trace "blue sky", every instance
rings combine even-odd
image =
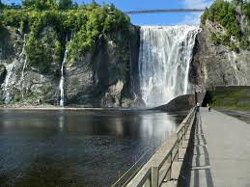
[[[96,2],[100,4],[107,3],[112,3],[118,8],[123,11],[136,10],[147,9],[182,8],[204,8],[209,6],[212,2],[212,0],[96,0]],[[170,13],[166,14],[162,13],[163,14],[146,14],[136,15],[130,16],[132,23],[138,25],[166,25],[187,24],[194,25],[199,23],[199,19],[200,13]],[[21,0],[2,0],[3,3],[19,3]],[[89,3],[93,0],[75,0],[78,4],[83,3]]]

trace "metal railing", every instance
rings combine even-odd
[[[194,123],[196,112],[194,107],[182,122],[175,133],[170,136],[161,146],[159,149],[151,158],[141,169],[135,176],[126,186],[129,187],[139,187],[143,186],[148,187],[155,187],[160,186],[164,182],[170,181],[173,177],[172,174],[173,170],[173,166],[175,162],[179,162],[181,165],[185,154],[191,131],[191,129]],[[179,171],[174,171],[177,172],[179,177],[180,169],[179,167]]]

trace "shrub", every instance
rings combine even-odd
[[[217,45],[217,44],[221,44],[229,46],[231,49],[236,50],[236,48],[238,48],[235,43],[231,44],[230,40],[231,36],[234,36],[240,43],[240,47],[244,48],[242,49],[247,49],[248,47],[249,42],[247,38],[249,34],[250,26],[248,29],[245,33],[241,31],[240,24],[237,19],[236,5],[237,6],[241,5],[242,13],[247,16],[248,22],[249,25],[250,21],[250,4],[246,1],[237,0],[230,2],[222,0],[215,0],[215,1],[211,6],[210,8],[205,10],[204,14],[202,15],[201,20],[202,24],[204,24],[207,19],[213,22],[217,22],[225,28],[226,32],[227,33],[220,36],[215,37],[214,35],[211,36],[211,40]]]
[[[79,6],[73,5],[71,0],[62,0],[58,1],[50,0],[25,0],[23,3],[23,7],[18,9],[4,8],[3,14],[0,14],[3,26],[9,26],[21,29],[22,33],[29,33],[28,41],[26,45],[27,53],[30,65],[39,67],[45,72],[49,67],[49,63],[53,62],[58,63],[62,61],[64,48],[68,48],[69,52],[69,59],[72,63],[94,47],[96,42],[101,36],[105,36],[112,32],[123,32],[124,35],[129,35],[129,28],[130,22],[129,18],[112,5],[105,5],[102,7],[95,3],[87,5]],[[52,28],[53,30],[51,41],[45,40],[41,33],[47,28]],[[71,36],[71,40],[69,41],[67,47],[65,39],[67,36]]]

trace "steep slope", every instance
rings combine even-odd
[[[250,39],[250,7],[249,3],[238,1],[228,2],[221,0],[216,0],[210,8],[206,10],[202,17],[201,27],[203,31],[198,34],[194,53],[194,57],[192,65],[192,71],[190,75],[192,82],[205,87],[210,88],[217,86],[250,85],[250,53],[249,49]]]
[[[133,89],[137,87],[135,73],[137,64],[139,45],[139,29],[131,24],[128,17],[118,10],[112,5],[106,5],[102,7],[94,3],[92,4],[65,10],[58,10],[53,7],[45,10],[34,9],[33,7],[13,9],[3,9],[0,20],[0,103],[7,104],[26,104],[30,105],[43,104],[50,104],[59,105],[63,95],[63,104],[77,104],[92,107],[101,107],[108,106],[112,107],[129,106],[135,103]],[[63,75],[64,81],[61,86],[60,83]],[[69,52],[65,60],[65,51]]]

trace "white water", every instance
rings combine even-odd
[[[168,26],[160,27],[142,26],[140,35],[141,39],[139,62],[139,71],[140,83],[142,98],[147,106],[151,107],[168,103],[172,99],[177,96],[188,93],[190,86],[188,79],[189,72],[196,35],[199,31],[199,28],[194,26]]]
[[[21,54],[20,55],[21,58],[24,54],[25,55],[25,59],[23,65],[21,75],[21,80],[20,78],[21,84],[21,89],[22,97],[23,99],[23,94],[24,96],[23,91],[24,87],[23,89],[24,85],[24,74],[27,63],[27,56],[25,51],[26,41],[26,36],[27,36],[25,33],[24,38],[24,42]]]
[[[59,85],[60,95],[60,106],[64,106],[64,66],[66,62],[68,53],[68,52],[67,48],[64,53],[64,56],[63,61],[61,67],[61,76]]]
[[[7,73],[6,76],[5,81],[2,86],[3,90],[3,95],[5,104],[8,104],[10,102],[11,98],[10,93],[10,88],[11,86],[15,81],[12,79],[16,77],[11,76],[17,71],[15,70],[17,67],[17,63],[19,63],[19,60],[14,60],[14,62],[10,64],[5,64],[6,69]],[[25,34],[22,48],[21,53],[19,55],[19,59],[20,59],[25,55],[26,55],[24,63],[22,70],[21,77],[21,83],[23,82],[24,76],[24,72],[27,61],[27,55],[25,54],[26,38],[27,35]]]
[[[4,103],[7,104],[9,103],[11,99],[10,94],[9,88],[11,85],[9,84],[12,84],[10,80],[11,80],[11,77],[14,72],[14,71],[16,64],[14,61],[13,63],[9,64],[7,64],[5,65],[7,73],[6,76],[5,81],[2,86],[3,89],[3,93]]]

